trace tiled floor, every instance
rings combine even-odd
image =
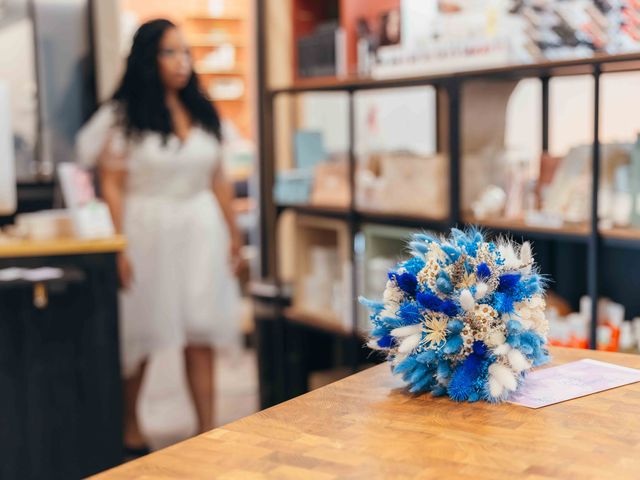
[[[140,412],[142,427],[153,449],[158,449],[187,438],[195,433],[195,415],[191,404],[183,371],[183,360],[180,352],[168,351],[160,353],[152,360],[141,397]],[[244,350],[233,353],[217,353],[215,377],[216,387],[216,425],[222,425],[255,412],[259,407],[256,360],[253,350]]]

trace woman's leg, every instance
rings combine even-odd
[[[187,346],[185,350],[185,360],[187,377],[198,420],[198,432],[201,433],[208,431],[214,428],[214,357],[214,353],[211,347],[197,346]]]
[[[125,446],[134,449],[146,447],[146,441],[139,425],[137,410],[139,394],[142,384],[147,363],[146,360],[141,363],[139,370],[132,376],[124,379],[123,383],[124,393],[124,442]]]

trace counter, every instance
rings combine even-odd
[[[406,395],[400,380],[391,376],[388,365],[379,365],[330,385],[96,476],[101,480],[157,478],[238,478],[302,478],[306,479],[381,478],[568,479],[637,478],[640,454],[640,384],[634,384],[536,410],[509,404],[491,405],[485,403],[457,404],[448,399]],[[640,369],[640,356],[611,353],[553,348],[554,365],[588,357]]]
[[[125,238],[119,236],[101,240],[70,239],[45,241],[13,241],[0,243],[0,269],[18,267],[28,269],[53,266],[63,272],[59,278],[37,281],[22,278],[0,281],[0,449],[3,455],[0,464],[0,479],[70,479],[81,478],[119,464],[122,460],[122,400],[119,351],[116,253],[126,248]]]
[[[49,240],[0,240],[0,258],[35,257],[66,255],[93,254],[108,253],[122,251],[126,246],[126,241],[124,236],[118,235],[113,237],[104,239],[85,239],[69,238]]]

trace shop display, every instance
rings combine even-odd
[[[540,61],[590,57],[596,54],[613,54],[640,51],[640,5],[631,1],[601,1],[567,0],[560,2],[548,0],[528,0],[516,2],[481,2],[473,0],[453,0],[449,1],[401,0],[399,9],[382,10],[377,18],[358,18],[355,26],[359,73],[369,73],[375,78],[393,77],[479,68]]]
[[[361,300],[370,309],[373,326],[369,347],[386,352],[394,373],[402,375],[413,393],[430,392],[434,395],[446,395],[457,401],[503,401],[516,391],[531,367],[545,363],[548,359],[546,344],[548,325],[545,315],[544,282],[536,271],[530,246],[527,242],[520,246],[501,240],[496,243],[486,241],[481,233],[472,229],[465,232],[453,228],[448,238],[440,238],[425,234],[415,234],[410,244],[412,257],[398,264],[395,270],[390,271],[382,301]]]

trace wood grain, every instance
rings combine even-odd
[[[485,403],[457,404],[447,399],[407,395],[399,380],[391,376],[387,365],[380,365],[333,384],[96,476],[102,480],[168,478],[278,479],[287,478],[322,479],[354,478],[521,479],[638,479],[640,462],[640,384],[630,385],[536,410],[509,404],[491,405]],[[554,365],[587,357],[640,369],[640,356],[582,350],[553,348]]]
[[[126,240],[124,236],[117,235],[113,237],[102,239],[85,239],[71,238],[48,240],[35,240],[13,241],[0,242],[0,258],[48,256],[84,254],[120,252],[126,248]]]

